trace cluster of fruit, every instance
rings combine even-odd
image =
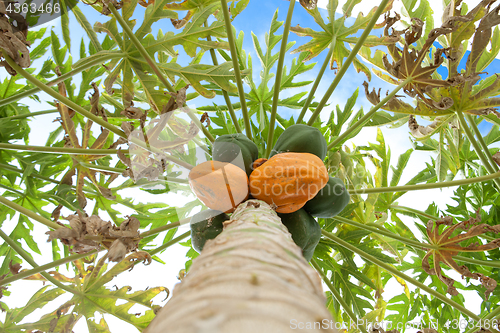
[[[207,240],[215,238],[223,230],[222,223],[231,218],[226,214],[233,212],[237,205],[251,197],[264,201],[273,207],[291,234],[294,241],[302,250],[304,256],[309,262],[321,236],[321,228],[315,218],[332,218],[341,212],[349,202],[350,197],[342,180],[329,175],[323,163],[327,152],[326,140],[318,129],[305,125],[297,124],[289,127],[279,137],[268,160],[258,157],[258,147],[243,134],[232,134],[220,136],[214,142],[212,152],[212,160],[200,164],[193,168],[189,175],[189,183],[196,196],[210,209],[197,214],[191,219],[192,245],[199,253]]]

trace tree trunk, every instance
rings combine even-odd
[[[192,266],[182,282],[175,286],[172,297],[158,313],[145,332],[150,333],[170,332],[195,333],[201,332],[208,333],[303,332],[336,332],[331,316],[325,305],[326,301],[319,276],[309,265],[302,256],[300,248],[295,245],[290,235],[278,216],[264,201],[250,200],[238,206],[230,221],[225,222],[223,232],[213,240],[207,242],[200,256],[193,260]]]

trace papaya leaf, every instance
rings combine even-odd
[[[48,290],[49,286],[44,286],[35,293],[30,299],[26,305],[20,308],[9,309],[6,313],[4,322],[1,327],[7,332],[15,332],[17,328],[15,326],[27,316],[37,309],[43,308],[47,303],[55,299],[65,293],[65,291],[61,289],[57,288],[52,288]]]
[[[234,93],[238,93],[235,85],[230,83],[229,81],[234,79],[234,74],[232,70],[232,63],[228,62],[225,62],[216,66],[200,64],[196,64],[185,66],[181,66],[175,63],[170,63],[160,64],[159,67],[165,70],[166,73],[172,76],[178,76],[187,83],[193,86],[198,93],[207,98],[211,98],[215,97],[215,91],[209,90],[199,83],[202,81],[207,81],[213,83],[223,90]],[[244,78],[251,70],[245,70],[241,72],[241,73]]]
[[[373,309],[373,307],[368,300],[372,300],[372,296],[364,288],[353,283],[349,279],[348,272],[354,270],[358,271],[358,268],[354,266],[351,270],[348,270],[347,265],[341,265],[331,260],[326,261],[321,262],[327,270],[332,271],[331,281],[336,288],[340,293],[347,304],[352,307],[355,314],[362,317],[365,313],[364,309]]]
[[[407,123],[410,116],[405,114],[397,113],[391,114],[387,112],[383,111],[377,111],[370,119],[365,126],[382,126],[386,125],[390,128],[397,128]]]
[[[147,6],[146,10],[144,14],[144,20],[140,27],[136,30],[135,34],[138,39],[141,40],[152,31],[151,27],[153,23],[154,23],[161,19],[165,18],[176,19],[178,18],[178,14],[174,11],[166,9],[164,6],[172,0],[157,0],[153,1],[151,5]],[[133,49],[133,45],[134,44],[130,43],[128,49],[129,50]],[[140,4],[142,5],[141,0]]]
[[[414,150],[410,148],[404,153],[399,156],[398,160],[397,165],[395,168],[391,166],[391,168],[393,172],[392,178],[390,184],[390,186],[395,186],[400,183],[399,182],[401,178],[403,170],[405,169],[407,165],[411,155],[413,151]]]
[[[496,280],[479,273],[473,273],[465,266],[459,266],[455,261],[453,257],[462,251],[469,252],[481,252],[495,249],[500,247],[500,239],[495,239],[487,244],[473,243],[469,242],[467,246],[461,246],[460,243],[470,240],[487,232],[500,233],[500,226],[481,223],[481,217],[478,210],[475,218],[472,217],[467,220],[454,224],[452,217],[448,216],[436,221],[429,220],[426,227],[426,231],[430,244],[440,247],[437,249],[429,249],[422,261],[422,267],[424,271],[431,275],[436,275],[447,287],[447,292],[454,296],[459,294],[457,290],[453,285],[455,281],[442,273],[440,262],[453,269],[459,273],[462,277],[467,277],[479,280],[486,289],[485,294],[486,300],[495,288],[497,284]],[[461,230],[467,231],[465,233],[461,232],[457,235],[453,237],[454,231]],[[442,225],[447,226],[440,233],[438,228]],[[430,256],[434,257],[432,267],[429,261]]]
[[[359,1],[352,1],[348,2],[344,5],[343,10],[346,16],[335,19],[335,13],[337,5],[337,1],[330,0],[327,5],[328,17],[329,22],[325,23],[317,7],[307,10],[309,13],[320,26],[323,31],[315,31],[310,28],[303,28],[298,25],[289,29],[299,36],[312,37],[312,40],[292,51],[294,53],[308,52],[308,56],[303,61],[308,61],[320,54],[326,48],[333,47],[333,51],[330,60],[330,69],[342,67],[343,59],[351,53],[345,44],[348,43],[355,44],[359,38],[354,36],[360,29],[364,29],[375,13],[377,7],[372,8],[366,17],[361,12],[353,24],[347,28],[344,23],[345,19],[352,10],[352,7]],[[389,36],[377,37],[372,35],[367,37],[364,45],[368,47],[391,44],[398,41]],[[358,60],[360,59],[355,59],[353,63],[355,68],[358,72],[363,71],[369,79],[371,75],[367,67]],[[393,0],[390,0],[383,12],[389,11],[392,7]],[[376,25],[375,28],[380,28],[380,25]]]
[[[163,37],[156,39],[150,34],[144,40],[144,46],[150,55],[154,56],[156,52],[168,52],[166,53],[175,58],[176,54],[173,50],[173,46],[177,45],[181,45],[189,56],[194,57],[197,53],[198,47],[203,51],[219,48],[229,49],[229,45],[225,42],[207,41],[206,37],[210,36],[218,38],[222,38],[226,37],[224,22],[216,20],[208,26],[204,26],[205,21],[220,7],[220,3],[218,2],[209,5],[198,11],[186,25],[181,33],[167,32]],[[133,53],[136,51],[129,50]]]

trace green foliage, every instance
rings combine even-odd
[[[286,55],[280,54],[283,24],[274,8],[265,38],[232,28],[242,81],[236,81],[221,4],[215,0],[125,0],[115,15],[100,2],[83,3],[61,18],[61,30],[46,28],[27,32],[32,66],[12,76],[0,69],[0,222],[8,237],[31,258],[48,257],[35,234],[35,222],[55,222],[77,211],[84,218],[108,216],[122,232],[128,231],[124,211],[139,221],[138,251],[110,266],[102,254],[64,264],[75,275],[65,277],[58,263],[50,273],[57,283],[43,286],[22,307],[10,308],[10,297],[17,297],[2,285],[0,306],[6,311],[0,330],[7,332],[33,331],[70,332],[79,319],[85,320],[90,332],[111,332],[104,317],[97,319],[95,313],[114,316],[142,331],[154,317],[153,297],[168,289],[160,287],[131,292],[128,286],[111,287],[114,277],[149,259],[168,264],[170,260],[160,252],[182,239],[177,230],[203,205],[191,196],[185,169],[212,157],[212,138],[236,134],[248,124],[252,131],[252,159],[265,155],[271,115],[277,117],[272,145],[279,144],[280,135],[298,127],[295,113],[311,98],[308,110],[314,112],[322,96],[309,96],[317,64],[306,62],[330,52],[330,70],[342,66],[375,13],[376,7],[349,19],[354,9],[374,5],[367,0],[350,0],[340,9],[336,0],[329,0],[326,9],[296,7],[292,22],[301,15],[311,15],[315,27],[296,26],[289,29],[297,35],[311,38],[294,49],[294,41],[285,44]],[[307,259],[313,257],[344,304],[327,291],[328,307],[336,321],[348,323],[352,316],[369,320],[401,322],[420,320],[424,328],[436,320],[442,332],[460,332],[449,323],[461,319],[475,320],[468,311],[469,291],[477,293],[482,301],[480,309],[471,309],[473,315],[490,319],[498,314],[499,288],[490,288],[499,278],[500,250],[485,244],[498,242],[496,228],[500,214],[499,182],[495,179],[456,187],[448,207],[438,206],[423,192],[413,208],[400,205],[418,185],[439,183],[458,179],[481,177],[498,170],[500,79],[496,73],[500,43],[498,8],[483,2],[471,9],[462,1],[445,1],[444,28],[436,30],[429,1],[403,0],[399,18],[384,17],[364,42],[352,66],[371,80],[372,75],[397,86],[410,76],[412,80],[380,109],[368,114],[363,109],[366,100],[378,105],[382,94],[364,85],[366,97],[360,98],[357,86],[345,96],[334,94],[337,105],[328,105],[308,130],[319,138],[294,134],[288,140],[318,153],[331,175],[344,183],[351,200],[335,218],[318,218],[313,241],[303,241]],[[5,242],[0,245],[0,277],[15,281],[19,264],[26,260]],[[426,228],[443,216],[454,217],[454,224],[440,227],[438,235],[455,230],[447,239],[453,246],[436,241]],[[255,3],[241,0],[229,2],[230,19],[252,19],[244,10]],[[69,258],[68,244],[55,239],[50,243],[53,261]],[[196,239],[191,237],[181,244],[187,247],[186,272],[198,254]],[[407,139],[392,134],[408,123],[411,148],[398,152],[396,144]],[[59,126],[51,133],[40,127],[35,116],[52,117]],[[240,117],[241,104],[236,87],[243,87],[250,120]],[[98,233],[82,241],[96,241],[103,250],[110,249],[111,242]],[[447,280],[445,269],[451,268],[466,272],[467,279]],[[282,55],[286,58],[279,87],[275,85],[276,64]],[[154,203],[130,197],[133,189],[158,198]],[[348,243],[344,247],[324,234],[316,247],[321,229]],[[278,112],[272,115],[273,94],[279,89]],[[482,223],[487,232],[473,233],[475,223]],[[180,208],[171,200],[176,196],[187,199]],[[126,139],[144,138],[145,148]],[[41,275],[32,273],[28,279],[47,282]],[[92,26],[89,9],[101,20]],[[451,285],[458,295],[444,298]],[[73,26],[85,36],[75,41]],[[395,296],[387,297],[387,289],[399,288]],[[36,322],[29,315],[33,312],[44,313]],[[393,0],[386,2],[383,13],[392,9]],[[470,283],[471,276],[480,277],[482,284]],[[373,126],[378,130],[372,137],[365,135]],[[197,105],[187,115],[185,105]],[[90,154],[76,149],[100,149]],[[460,113],[468,114],[467,121],[459,120]],[[252,52],[243,47],[252,42]],[[135,304],[145,311],[136,313]],[[44,130],[47,139],[38,139]],[[132,168],[142,166],[139,174]],[[61,302],[63,294],[71,298]]]

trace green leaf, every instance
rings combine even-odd
[[[8,329],[9,325],[14,325],[18,323],[25,317],[31,314],[34,310],[39,309],[43,307],[49,302],[55,299],[66,292],[61,289],[57,288],[53,288],[48,290],[49,286],[45,286],[40,289],[33,295],[25,306],[18,308],[11,309],[7,311],[4,324],[4,328]]]
[[[438,148],[438,155],[436,161],[436,172],[438,181],[440,182],[445,180],[447,175],[447,171],[449,170],[448,160],[447,155],[448,153],[444,143],[444,135],[443,131],[440,131],[440,136]]]
[[[355,44],[359,38],[354,36],[359,30],[366,27],[376,11],[377,7],[372,8],[366,17],[361,12],[353,24],[347,28],[344,24],[345,15],[335,20],[335,8],[337,5],[337,0],[329,3],[328,19],[330,23],[325,23],[317,7],[308,11],[313,17],[316,22],[322,29],[322,31],[316,31],[310,28],[303,28],[298,25],[289,29],[299,36],[312,37],[312,40],[297,48],[291,53],[309,52],[304,61],[310,60],[318,55],[327,48],[333,47],[333,52],[330,61],[330,68],[336,67],[340,68],[343,64],[343,59],[349,55],[350,51],[345,44],[350,43]],[[377,37],[370,34],[365,41],[364,45],[368,47],[391,44],[395,41],[389,37]],[[370,79],[370,72],[366,66],[356,59],[353,63],[355,68],[358,72],[363,71]],[[350,13],[353,6],[360,1],[350,1],[346,3],[343,9],[346,13]],[[387,5],[384,12],[388,11],[392,6],[392,0]],[[335,67],[334,63],[338,64]]]
[[[176,52],[172,50],[174,45],[182,45],[185,51],[189,56],[194,57],[197,53],[199,47],[203,52],[213,48],[220,48],[229,49],[228,43],[223,42],[208,41],[204,39],[209,36],[222,38],[226,37],[224,23],[220,21],[215,21],[207,27],[204,26],[205,21],[220,5],[220,3],[213,3],[196,13],[190,22],[186,25],[181,33],[168,32],[162,37],[156,39],[150,34],[145,37],[143,45],[152,57],[157,52],[165,52],[175,58]],[[139,40],[143,39],[138,35]]]
[[[370,119],[365,126],[377,126],[391,125],[390,128],[396,128],[401,126],[408,122],[409,115],[401,113],[397,113],[391,114],[387,112],[383,111],[377,111]]]
[[[396,168],[395,168],[391,166],[391,168],[393,172],[392,178],[390,184],[390,186],[394,186],[398,185],[401,178],[403,172],[407,165],[411,155],[414,150],[410,148],[404,153],[399,156]]]
[[[213,83],[221,89],[233,93],[238,93],[235,85],[230,83],[230,79],[234,81],[234,73],[232,70],[232,63],[228,62],[225,62],[217,66],[199,64],[195,64],[186,66],[182,66],[176,63],[172,63],[160,64],[159,67],[163,69],[171,76],[178,76],[187,83],[191,84],[196,91],[206,98],[211,98],[215,97],[215,91],[206,89],[200,82],[203,81],[207,81]],[[245,70],[241,72],[243,77],[249,73],[249,70]]]
[[[76,19],[84,30],[89,38],[91,43],[98,52],[102,50],[101,43],[100,43],[96,34],[89,22],[78,6],[73,6],[72,11]]]

